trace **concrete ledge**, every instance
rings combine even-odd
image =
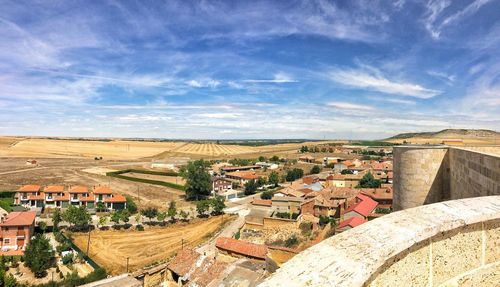
[[[471,253],[467,248],[472,248],[474,259],[480,264],[489,264],[500,260],[498,245],[499,243],[500,196],[489,196],[448,201],[416,207],[392,213],[330,238],[298,254],[264,282],[260,286],[378,286],[377,277],[385,272],[395,263],[405,258],[412,259],[406,254],[422,255],[423,261],[414,264],[421,264],[426,271],[425,262],[435,267],[449,262],[437,260],[451,255],[460,258],[461,252],[450,249],[457,248],[464,250],[464,260],[470,260]],[[459,274],[437,274],[434,279],[431,266],[428,285],[433,286],[454,277]],[[406,274],[404,270],[400,278],[405,282]],[[456,237],[456,241],[447,241],[449,237]],[[451,265],[447,267],[452,269],[456,266]],[[471,242],[470,246],[462,242]],[[431,242],[435,242],[434,249]]]

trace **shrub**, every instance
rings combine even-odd
[[[66,255],[62,257],[62,263],[65,265],[73,263],[74,256],[73,253],[70,253],[66,254]]]
[[[298,240],[295,234],[291,236],[285,241],[285,247],[288,247],[289,248],[294,246],[298,244]]]
[[[313,226],[311,222],[303,222],[301,223],[300,223],[299,227],[303,235],[308,234],[310,234],[311,231]]]
[[[58,242],[60,243],[65,242],[65,239],[63,235],[59,232],[54,232],[54,239]]]
[[[262,192],[260,196],[262,200],[263,199],[268,200],[272,198],[273,196],[273,192],[271,191],[266,191]]]
[[[295,220],[296,219],[298,218],[299,214],[297,213],[292,213],[291,215],[291,219]]]
[[[330,218],[328,216],[324,216],[320,215],[319,220],[319,222],[320,226],[324,226],[328,224],[330,222]]]
[[[138,231],[144,231],[144,227],[141,225],[136,225],[135,229]]]

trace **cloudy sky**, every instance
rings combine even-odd
[[[246,138],[382,138],[401,132],[439,130],[445,128],[500,128],[500,0],[454,1],[450,0],[424,1],[89,1],[0,1],[0,135],[96,136],[223,139]]]

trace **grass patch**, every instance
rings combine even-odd
[[[160,172],[145,170],[130,169],[122,170],[121,171],[111,172],[106,173],[106,176],[109,176],[136,182],[146,183],[150,184],[163,186],[185,191],[185,186],[173,183],[161,181],[148,179],[137,178],[124,175],[123,174],[131,172],[135,173],[150,174],[154,175],[171,176],[178,176],[178,173],[172,172]]]
[[[10,213],[12,210],[12,206],[14,203],[14,197],[15,193],[11,192],[0,192],[0,207],[6,211]]]

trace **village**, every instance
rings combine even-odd
[[[316,143],[312,145],[299,145],[293,150],[276,154],[266,153],[256,157],[200,159],[196,160],[176,159],[168,161],[154,159],[148,164],[123,163],[123,169],[115,170],[100,159],[94,159],[94,164],[85,167],[83,174],[99,178],[99,182],[67,184],[63,182],[31,182],[19,186],[14,190],[1,192],[4,201],[0,226],[2,232],[1,251],[6,280],[36,286],[47,284],[89,284],[98,279],[115,281],[124,286],[215,286],[219,284],[230,286],[256,286],[297,253],[330,237],[392,212],[392,146],[367,146],[343,144]],[[121,188],[121,183],[167,189],[178,197],[164,199],[162,204],[151,205],[138,194]],[[30,253],[47,248],[46,262],[36,264],[31,261]],[[34,157],[26,160],[26,167],[38,169],[40,164]],[[144,248],[147,240],[153,240],[155,248]]]

